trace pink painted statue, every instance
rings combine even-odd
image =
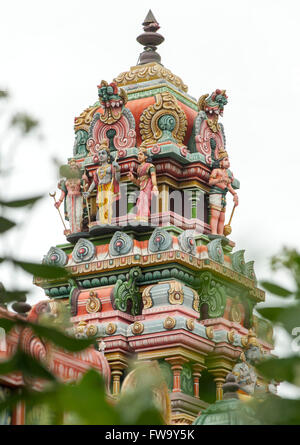
[[[238,196],[231,184],[232,184],[234,177],[230,177],[227,170],[230,168],[230,164],[227,152],[223,148],[219,153],[218,159],[220,167],[212,170],[209,180],[209,184],[211,188],[209,195],[210,219],[211,233],[217,235],[223,235],[225,219],[226,201],[226,195],[228,191],[233,195],[234,206],[238,206]]]
[[[69,221],[70,226],[70,230],[65,230],[66,234],[73,233],[77,233],[82,231],[83,212],[83,198],[82,193],[84,185],[88,180],[86,176],[82,174],[74,159],[69,160],[69,171],[68,178],[59,182],[58,186],[61,190],[61,195],[59,200],[53,205],[58,209],[63,201],[65,201],[65,219]]]
[[[147,162],[147,156],[145,148],[140,148],[138,155],[138,160],[140,164],[137,170],[137,178],[136,180],[132,172],[128,173],[128,178],[135,184],[140,187],[140,193],[137,202],[137,207],[136,220],[147,221],[150,216],[150,212],[152,193],[158,196],[158,192],[155,166],[151,163]]]

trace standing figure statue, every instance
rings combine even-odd
[[[81,170],[77,165],[75,159],[70,159],[68,165],[63,167],[63,171],[65,172],[66,179],[59,181],[58,187],[61,191],[61,195],[59,200],[54,205],[58,210],[64,200],[64,205],[65,219],[69,221],[71,231],[65,230],[65,234],[82,232],[83,210],[83,197],[82,193],[84,186],[88,181],[87,176],[82,174]]]
[[[97,155],[96,156],[99,166],[93,175],[93,181],[87,192],[84,193],[84,197],[87,199],[96,186],[97,188],[97,193],[96,204],[98,208],[97,215],[97,222],[101,225],[111,224],[112,218],[112,206],[114,201],[120,198],[119,190],[120,172],[120,165],[115,161],[111,163],[112,160],[110,154],[108,143],[105,139],[100,142],[100,147]]]
[[[211,233],[215,235],[223,235],[225,219],[226,201],[226,195],[228,191],[233,195],[234,206],[238,206],[238,196],[232,186],[233,176],[230,177],[227,170],[230,168],[230,164],[227,152],[224,149],[219,152],[218,160],[219,164],[219,168],[214,168],[210,174],[209,183],[211,187],[209,194],[210,219]]]
[[[132,172],[129,172],[128,177],[132,182],[140,188],[139,196],[137,202],[137,208],[136,219],[147,222],[150,216],[150,212],[152,193],[156,195],[158,194],[155,166],[149,162],[149,159],[146,153],[147,150],[141,146],[138,153],[138,160],[140,164],[137,170],[137,178],[136,180]]]

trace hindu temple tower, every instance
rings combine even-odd
[[[223,234],[226,192],[227,196],[227,221],[233,206],[233,198],[241,185],[229,168],[222,167],[221,161],[230,157],[230,147],[227,153],[224,127],[220,121],[228,99],[226,90],[217,89],[208,95],[204,85],[199,85],[198,99],[191,96],[184,82],[163,65],[157,49],[164,40],[154,15],[149,11],[137,40],[143,47],[138,64],[106,81],[100,81],[95,91],[95,102],[75,118],[75,141],[72,155],[70,149],[69,170],[77,173],[62,179],[59,186],[63,194],[56,207],[64,210],[70,227],[65,229],[66,244],[51,247],[44,259],[45,263],[63,266],[73,275],[71,281],[35,279],[35,284],[41,287],[50,300],[64,302],[70,306],[72,321],[79,336],[93,337],[105,344],[105,355],[111,371],[111,393],[118,398],[126,374],[129,361],[157,361],[167,382],[171,404],[171,423],[192,423],[200,412],[216,400],[222,399],[222,387],[228,374],[233,370],[245,348],[254,344],[266,355],[272,350],[272,328],[253,314],[254,305],[265,300],[264,292],[257,287],[253,261],[245,261],[245,252],[231,236]],[[227,189],[211,185],[212,172],[219,169],[224,175]],[[213,210],[223,225],[221,233],[213,233],[211,221]]]

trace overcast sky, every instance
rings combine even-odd
[[[1,5],[0,24],[1,59],[0,88],[8,88],[13,96],[10,106],[14,109],[26,110],[40,121],[40,139],[31,138],[21,144],[13,159],[14,176],[1,182],[6,198],[56,190],[57,179],[55,168],[50,161],[53,157],[63,163],[71,156],[74,140],[73,122],[75,117],[97,100],[97,86],[102,79],[110,81],[120,73],[135,65],[142,48],[135,39],[142,31],[141,25],[150,7],[161,26],[165,41],[159,48],[163,64],[188,85],[190,94],[196,98],[217,88],[226,89],[229,99],[222,120],[225,130],[232,171],[242,184],[239,193],[240,204],[233,217],[231,238],[236,242],[237,249],[246,249],[245,260],[256,260],[256,275],[261,279],[271,276],[268,264],[270,256],[278,252],[284,245],[300,249],[299,228],[299,199],[300,153],[298,140],[300,91],[299,24],[300,3],[296,0],[223,0],[207,1],[152,0],[102,2],[98,0],[66,1],[11,0]],[[65,242],[62,224],[50,198],[46,197],[29,216],[19,215],[27,223],[21,232],[14,230],[6,243],[6,251],[14,250],[19,257],[39,261],[51,246]],[[14,284],[17,277],[6,268],[4,282]],[[30,286],[31,279],[18,273],[19,284]],[[37,289],[32,291],[32,298],[43,299],[43,291]],[[3,145],[7,152],[14,152],[14,140]],[[275,279],[289,281],[282,273]],[[286,341],[280,351],[290,348]],[[228,200],[231,211],[231,196]]]

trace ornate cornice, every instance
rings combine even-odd
[[[185,92],[188,92],[188,87],[183,82],[181,78],[175,75],[168,69],[157,63],[151,63],[147,64],[131,67],[129,71],[124,72],[118,75],[114,80],[118,86],[123,86],[151,80],[152,79],[158,79],[162,78],[165,79],[178,88]]]

